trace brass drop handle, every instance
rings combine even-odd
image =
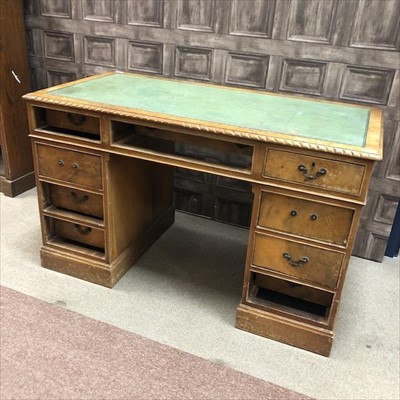
[[[75,114],[71,113],[68,113],[67,116],[68,120],[73,124],[77,126],[79,126],[83,124],[85,122],[86,118],[84,115]]]
[[[64,162],[61,158],[60,160],[57,161],[59,162],[57,162],[59,166],[64,166]]]
[[[78,224],[75,224],[74,226],[80,234],[85,235],[89,234],[92,230],[92,228],[90,227],[84,227]]]
[[[74,162],[72,165],[72,168],[77,169],[79,167],[78,163]]]
[[[76,203],[81,203],[86,202],[89,198],[88,194],[87,196],[86,194],[81,197],[79,197],[76,193],[76,192],[71,191],[73,192],[70,192],[71,195],[74,199]]]
[[[283,257],[287,260],[290,265],[296,267],[303,267],[304,265],[305,264],[309,262],[309,261],[308,257],[304,256],[297,261],[293,261],[291,258],[291,256],[289,253],[285,252],[284,254],[283,252]]]
[[[298,170],[302,172],[305,176],[307,179],[311,180],[316,179],[327,174],[327,170],[324,168],[319,169],[315,175],[311,174],[308,174],[308,172],[307,168],[303,165],[302,164],[298,166]]]

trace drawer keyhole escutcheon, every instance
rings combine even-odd
[[[293,261],[291,256],[289,253],[285,252],[284,254],[283,252],[283,257],[287,260],[290,265],[296,267],[303,267],[304,265],[305,264],[309,262],[309,261],[308,257],[304,256],[298,260],[297,261]]]
[[[87,196],[86,194],[81,197],[79,197],[76,193],[72,191],[71,193],[70,191],[71,196],[72,196],[76,203],[81,203],[86,202],[89,198],[88,194]]]
[[[312,173],[308,173],[308,171],[305,165],[301,164],[298,166],[298,170],[302,172],[305,176],[307,179],[311,180],[316,179],[327,174],[327,170],[324,168],[319,169],[316,173],[315,175]]]
[[[57,160],[59,161],[57,162],[59,166],[64,166],[64,161],[60,159],[61,160]]]
[[[78,163],[74,162],[72,165],[72,168],[77,169],[79,167]]]
[[[318,216],[317,214],[312,214],[311,216],[311,220],[313,220],[313,221],[317,220]]]
[[[296,210],[292,210],[290,213],[290,215],[294,217],[298,215],[298,214]]]
[[[75,224],[74,226],[80,234],[85,235],[89,234],[92,230],[92,228],[90,227],[84,227],[78,224]]]
[[[85,116],[71,113],[68,113],[67,116],[69,121],[75,125],[78,126],[82,125],[85,122],[86,118]]]

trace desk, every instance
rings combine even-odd
[[[123,73],[112,73],[95,76],[26,95],[31,138],[33,145],[43,241],[41,252],[42,266],[111,288],[145,251],[174,221],[172,189],[173,170],[176,166],[248,181],[252,186],[254,197],[242,296],[237,312],[236,326],[241,329],[328,356],[332,345],[334,323],[357,227],[365,200],[374,161],[382,158],[382,114],[379,109],[303,98]],[[184,143],[222,154],[220,163],[176,153],[176,144]]]

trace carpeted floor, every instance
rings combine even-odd
[[[20,400],[41,399],[58,400],[121,399],[175,399],[214,399],[240,399],[265,400],[272,399],[297,400],[310,398],[278,386],[236,371],[95,320],[44,302],[7,288],[1,286],[1,387],[0,396],[2,400],[16,399]]]

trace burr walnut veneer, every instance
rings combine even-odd
[[[172,190],[173,170],[176,166],[247,181],[252,183],[254,198],[242,297],[237,312],[236,327],[327,356],[332,344],[334,324],[349,260],[374,161],[382,158],[382,114],[378,109],[290,96],[271,95],[266,93],[122,73],[110,73],[79,80],[26,95],[33,148],[43,237],[41,260],[42,266],[106,286],[112,287],[139,257],[174,221]],[[207,148],[219,153],[219,161],[177,154],[175,145],[183,143],[198,149]]]

